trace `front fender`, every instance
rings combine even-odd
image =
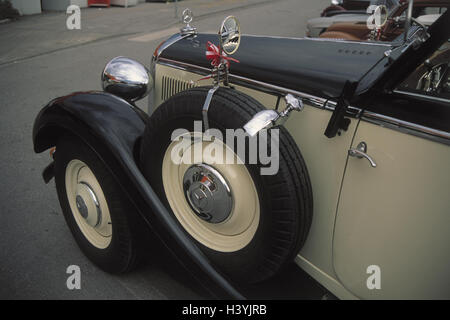
[[[145,119],[142,111],[120,98],[111,94],[100,92],[80,92],[54,99],[40,111],[35,120],[33,130],[33,139],[34,151],[38,153],[42,152],[51,147],[56,145],[57,141],[63,132],[69,132],[76,135],[87,143],[92,146],[92,139],[94,138],[108,145],[108,150],[123,150],[131,153],[137,140],[142,134],[145,127]]]
[[[97,154],[116,180],[152,231],[178,260],[198,279],[203,279],[202,284],[215,295],[240,299],[244,298],[214,267],[200,250],[185,233],[165,207],[141,173],[135,160],[137,155],[136,150],[146,124],[146,115],[136,107],[116,96],[102,92],[88,92],[73,94],[53,100],[41,110],[35,121],[33,129],[33,142],[35,152],[39,153],[56,145],[59,138],[68,132],[77,136],[90,146]]]

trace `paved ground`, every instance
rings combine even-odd
[[[44,104],[55,97],[74,91],[100,89],[100,72],[107,61],[115,56],[124,55],[148,64],[152,52],[159,42],[180,25],[174,17],[174,5],[162,3],[146,3],[134,8],[82,9],[82,29],[78,31],[66,31],[65,13],[50,13],[22,18],[18,21],[0,25],[0,251],[0,298],[41,299],[198,299],[208,297],[192,280],[186,277],[184,271],[161,253],[154,253],[149,262],[133,273],[123,276],[113,276],[100,271],[85,258],[74,242],[62,217],[53,182],[46,186],[41,179],[41,171],[48,163],[48,153],[35,155],[32,150],[31,133],[34,118]],[[330,0],[214,0],[186,0],[179,3],[180,9],[190,7],[198,17],[194,23],[200,31],[215,31],[224,17],[232,13],[241,19],[243,33],[291,36],[303,36],[307,19],[318,15]],[[325,291],[293,265],[283,276],[269,283],[247,289],[250,297],[267,298],[288,298],[319,299]],[[69,291],[66,287],[66,267],[73,264],[80,265],[82,273],[82,290]],[[146,101],[138,103],[145,108]]]

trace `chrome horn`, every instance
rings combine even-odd
[[[254,115],[252,119],[244,125],[244,129],[249,135],[253,137],[260,131],[264,129],[268,129],[275,126],[282,125],[286,122],[289,116],[292,111],[302,111],[304,107],[301,99],[293,96],[292,94],[285,95],[286,107],[281,113],[275,110],[265,110],[261,111]]]

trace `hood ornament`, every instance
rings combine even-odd
[[[188,8],[186,8],[182,13],[182,22],[187,25],[180,29],[182,35],[188,35],[197,34],[197,29],[189,24],[193,21],[193,18],[194,16],[192,11]]]

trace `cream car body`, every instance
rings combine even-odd
[[[450,234],[447,229],[450,224],[450,198],[446,196],[450,187],[450,174],[447,167],[450,162],[450,133],[362,110],[355,104],[348,129],[331,140],[322,134],[335,107],[335,102],[297,90],[279,87],[250,78],[235,76],[233,87],[257,100],[269,109],[275,108],[279,95],[291,93],[303,99],[306,108],[300,113],[294,113],[285,125],[297,143],[305,159],[311,179],[314,197],[314,211],[313,222],[306,243],[295,259],[297,264],[340,299],[450,298],[450,282],[446,271],[450,269]],[[160,54],[174,42],[173,38],[162,46],[154,60],[155,87],[149,106],[149,112],[179,91],[198,85],[209,85],[208,81],[199,81],[209,71],[201,66],[165,58]],[[367,144],[367,154],[377,163],[374,169],[367,160],[348,156],[348,150],[356,147],[361,141]],[[371,288],[369,284],[373,266],[379,267],[382,290]]]

